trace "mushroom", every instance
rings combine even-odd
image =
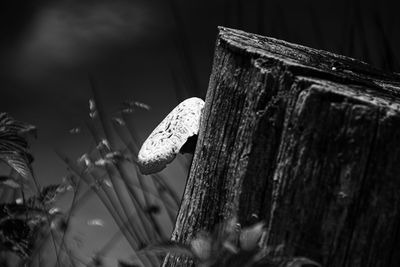
[[[185,100],[172,110],[158,126],[153,131],[143,144],[138,155],[138,160],[139,168],[142,174],[150,174],[158,172],[164,169],[176,156],[179,152],[184,153],[193,153],[197,139],[197,135],[199,131],[200,119],[204,103],[202,99],[196,97],[192,97]]]

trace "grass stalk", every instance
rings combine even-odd
[[[162,200],[162,204],[165,208],[168,216],[172,225],[175,223],[176,215],[177,214],[167,208],[166,207],[167,204],[165,203],[169,203],[167,198],[164,196],[163,191],[165,191],[161,189],[160,184],[158,184],[153,178],[152,180],[155,186],[158,193]]]
[[[89,179],[84,175],[79,176],[80,172],[67,157],[57,150],[56,152],[59,156],[73,173],[84,181],[95,193],[111,215],[121,231],[133,250],[138,249],[138,245],[136,241],[128,230],[124,226],[123,220],[117,209],[114,208],[114,205],[112,205],[112,201],[108,199],[106,194],[103,190],[99,190],[97,187],[93,186]]]
[[[40,186],[35,176],[33,169],[30,165],[28,165],[32,178],[33,181],[38,195],[40,195]],[[50,233],[52,241],[55,251],[57,251],[57,247],[54,234],[52,229],[49,226],[50,230]],[[59,262],[59,257],[56,257],[56,263],[58,267],[61,267],[60,260]],[[49,223],[51,222],[49,214],[46,211],[47,222]],[[43,204],[41,202],[40,204],[42,209],[44,210]]]
[[[121,133],[121,131],[117,130],[117,132],[121,138],[122,142],[124,142],[127,147],[130,151],[131,154],[136,155],[137,155],[138,151],[138,136],[133,126],[128,123],[126,117],[124,117],[125,124],[131,139],[133,140],[134,146],[127,146],[127,144],[131,143]],[[157,224],[156,220],[152,214],[145,213],[145,214],[149,219],[154,229],[157,233],[160,238],[165,238],[165,237],[160,228]],[[143,181],[140,183],[142,192],[144,192],[149,190],[147,186],[145,184],[139,170],[138,170],[136,165],[135,164],[136,173],[136,177],[137,175],[139,181]],[[129,184],[129,181],[127,181],[127,175],[124,174],[124,172],[123,168],[119,167],[120,171],[122,177],[125,177],[126,184]],[[134,192],[131,192],[130,195],[133,199],[134,203],[138,201]],[[145,197],[147,197],[147,194],[144,194]],[[161,199],[161,196],[157,197]]]
[[[77,184],[76,188],[73,188],[74,192],[73,193],[72,202],[67,215],[66,222],[67,228],[65,229],[63,229],[63,231],[60,242],[58,251],[56,251],[56,257],[58,258],[60,254],[61,250],[61,247],[66,244],[64,244],[66,233],[67,232],[70,221],[73,211],[76,206],[75,202],[80,189],[81,183],[81,179],[79,179]]]
[[[122,197],[128,193],[128,187],[120,183],[114,175],[112,168],[108,166],[104,166],[107,172],[113,186],[119,202],[127,219],[131,218],[129,215],[129,204],[133,204],[136,210],[137,214],[141,215],[140,214],[140,206],[138,206],[134,203],[128,203],[128,199]],[[101,101],[96,88],[94,84],[94,80],[89,76],[90,80],[91,88],[97,109],[100,126],[104,133],[106,139],[110,144],[111,151],[114,146],[112,138],[112,131],[107,123],[104,105]],[[140,238],[141,243],[147,243],[150,239],[149,237],[151,234],[147,228],[146,230],[146,224],[140,223],[137,220],[136,222],[131,219],[128,227],[131,231],[136,233]],[[90,123],[87,123],[88,128],[97,145],[102,141],[99,136],[98,133]],[[134,229],[133,225],[138,226],[145,230],[143,234],[139,233]],[[105,154],[105,150],[99,149],[100,156],[104,158]],[[119,172],[122,178],[121,172],[117,166],[118,173]]]
[[[155,182],[159,183],[162,187],[169,195],[174,201],[177,207],[180,207],[180,199],[176,192],[175,192],[162,175],[158,173],[152,175],[152,177],[157,181]]]
[[[114,188],[116,194],[119,201],[128,220],[130,219],[129,214],[127,211],[128,207],[128,199],[122,197],[122,192],[127,192],[130,197],[131,201],[136,210],[139,220],[139,221],[132,222],[128,225],[128,229],[130,229],[138,234],[133,226],[140,227],[145,230],[143,232],[144,235],[141,241],[141,246],[149,242],[154,232],[151,230],[155,230],[159,234],[161,233],[157,231],[156,225],[154,218],[145,212],[143,207],[137,197],[135,192],[130,191],[131,187],[127,186],[129,179],[125,174],[123,169],[120,163],[116,162],[114,165],[119,174],[120,178],[122,178],[123,183],[120,183],[120,180],[116,180],[114,175],[112,175],[110,167],[106,166],[106,169],[108,173]],[[95,87],[92,79],[91,81],[92,89],[95,103],[96,103],[100,124],[105,135],[106,140],[110,141],[110,150],[113,151],[113,142],[111,138],[112,132],[110,127],[108,127],[104,110],[105,110],[100,100]],[[97,144],[100,141],[98,137],[97,132],[92,129],[92,131],[89,126],[89,129]],[[154,259],[151,255],[147,256],[152,265],[154,266],[158,265],[158,261]],[[145,220],[145,216],[150,221],[154,228],[155,229],[151,229]],[[104,151],[99,149],[101,156],[104,157]]]
[[[141,222],[134,220],[134,218],[130,216],[129,211],[129,205],[134,206],[137,213],[140,219],[142,219],[140,212],[142,209],[142,207],[133,201],[128,204],[128,200],[122,196],[129,194],[129,190],[124,180],[123,184],[115,175],[115,171],[109,166],[105,166],[105,169],[111,182],[118,200],[123,210],[125,216],[130,222],[128,228],[132,232],[136,235],[140,237],[141,246],[149,242],[150,240],[149,235],[150,237],[151,232],[146,223],[141,220]],[[101,139],[89,122],[87,125],[92,136],[96,143],[100,143]],[[137,232],[135,228],[133,227],[134,225],[141,228],[143,231]],[[99,150],[101,157],[105,157],[105,151]],[[119,167],[116,166],[117,171],[119,172],[122,178]],[[109,140],[107,135],[105,140]],[[102,124],[104,128],[106,124]],[[99,111],[99,117],[101,116]],[[100,119],[101,122],[104,119]],[[118,163],[114,164],[118,166]]]

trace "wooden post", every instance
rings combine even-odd
[[[268,224],[268,237],[265,244],[273,248],[280,246],[285,255],[307,257],[326,266],[383,266],[400,266],[400,108],[400,75],[384,73],[362,62],[342,56],[244,32],[220,27],[219,31],[211,76],[196,149],[172,239],[186,244],[201,230],[210,230],[218,223],[234,214],[238,214],[239,222],[245,226],[251,222],[253,213]],[[193,261],[169,255],[163,266],[193,266]]]

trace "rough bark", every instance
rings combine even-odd
[[[400,75],[384,73],[362,62],[327,52],[226,28],[219,28],[212,70],[195,153],[172,239],[187,244],[201,230],[211,230],[218,223],[236,213],[241,224],[245,226],[254,221],[253,214],[266,221],[268,228],[268,238],[265,243],[272,248],[282,246],[284,255],[309,257],[325,266],[400,266],[400,232]],[[192,260],[169,255],[163,266],[193,266]]]

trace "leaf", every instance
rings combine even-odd
[[[304,265],[313,265],[311,266],[321,267],[321,265],[316,262],[311,260],[307,258],[301,257],[297,257],[292,259],[291,260],[291,261],[286,264],[285,267],[302,267]]]
[[[122,104],[122,113],[133,113],[135,109],[136,108],[140,108],[148,111],[151,110],[151,107],[148,105],[144,103],[137,101],[124,101]]]
[[[59,195],[64,194],[67,190],[69,185],[65,183],[61,183],[63,184],[55,184],[46,186],[41,188],[40,192],[36,195],[31,197],[26,200],[26,204],[31,207],[36,207],[41,208],[50,209],[50,205],[54,203]]]
[[[90,226],[98,226],[103,227],[104,225],[104,221],[101,219],[90,219],[92,220],[88,220],[87,223]]]
[[[37,138],[37,128],[35,126],[27,124],[25,124],[24,128],[19,131],[19,134],[26,138],[26,137],[30,135],[36,138]]]
[[[158,254],[165,254],[169,253],[188,256],[193,256],[193,254],[189,246],[172,241],[168,240],[169,241],[164,241],[160,243],[156,244],[150,245],[139,251],[140,252],[150,252]]]
[[[13,132],[20,134],[27,132],[30,132],[36,129],[36,127],[32,125],[22,122],[14,120],[11,116],[6,113],[2,112],[4,113],[0,113],[0,132],[10,131]]]
[[[27,163],[28,160],[26,159],[24,154],[16,152],[17,151],[2,151],[1,143],[0,146],[0,160],[6,163],[7,164],[12,168],[19,174],[24,178],[28,178],[31,174],[30,170],[29,163]]]
[[[208,235],[204,233],[199,233],[196,238],[192,240],[190,244],[193,254],[201,261],[206,261],[210,259],[212,255],[212,245],[213,241],[211,237]]]
[[[50,215],[55,215],[53,214],[61,213],[59,208],[55,207],[51,208],[50,208],[48,212]]]
[[[133,104],[134,105],[137,107],[150,111],[148,110],[151,110],[151,107],[148,105],[144,103],[138,101],[134,101]]]
[[[77,178],[72,175],[68,175],[62,178],[62,182],[61,184],[63,188],[65,188],[66,191],[70,191],[74,190],[77,186],[78,183]]]
[[[87,153],[85,153],[77,160],[78,164],[79,164],[84,167],[85,172],[89,172],[93,169],[94,165],[92,161]]]
[[[46,206],[51,204],[55,202],[55,201],[58,196],[66,191],[66,187],[61,184],[52,184],[54,185],[49,185],[42,188],[39,195],[36,197],[38,201],[42,204]]]
[[[103,182],[105,185],[111,188],[113,187],[112,182],[111,183],[110,179],[104,179]]]
[[[78,127],[74,128],[73,128],[68,131],[72,134],[79,134],[81,131],[82,130]]]
[[[68,220],[64,214],[60,213],[54,213],[52,216],[50,226],[51,229],[61,232],[66,232],[68,228]]]
[[[108,159],[109,159],[115,162],[122,160],[130,160],[125,156],[120,153],[122,152],[116,151],[112,151],[114,152],[110,152],[105,155],[105,158]]]
[[[33,234],[30,228],[25,220],[17,219],[10,219],[0,223],[0,241],[1,247],[7,250],[17,253],[20,257],[25,259],[29,257],[31,253],[34,243],[34,239],[32,238]]]
[[[222,241],[222,247],[228,251],[234,254],[238,253],[239,252],[239,248],[236,247],[238,246],[235,246],[232,242],[228,241],[224,241],[223,243]]]
[[[241,249],[248,251],[254,250],[258,247],[258,243],[264,231],[264,227],[265,223],[264,222],[260,222],[246,228],[242,229],[239,240],[240,240],[240,245]]]
[[[108,165],[112,165],[113,163],[114,162],[108,159],[105,159],[101,158],[97,160],[94,163],[95,166],[100,167],[104,167]]]
[[[19,183],[16,181],[15,180],[13,177],[9,176],[0,176],[0,183],[15,189],[21,187]]]
[[[32,207],[28,205],[13,203],[3,203],[1,204],[0,205],[0,221],[4,220],[6,217],[9,218],[16,218],[20,216],[27,217],[46,214],[44,213],[46,212],[41,209],[36,207]]]
[[[27,133],[35,131],[36,129],[34,126],[21,122],[15,120],[10,116],[6,113],[0,113],[0,160],[6,163],[23,177],[28,178],[31,174],[29,164],[32,162],[33,158],[28,151],[28,144],[26,138],[25,139]]]
[[[119,125],[124,126],[125,124],[124,120],[118,117],[113,117],[112,120]]]
[[[91,118],[95,118],[96,117],[98,112],[97,113],[96,105],[94,99],[89,99],[89,108],[90,110],[89,115]]]
[[[103,139],[102,139],[99,143],[96,148],[99,150],[104,149],[108,150],[109,152],[111,149],[110,145],[108,141],[109,140]]]
[[[102,158],[99,159],[94,162],[94,165],[98,167],[106,167],[104,166],[115,164],[123,160],[129,160],[130,159],[120,153],[119,151],[114,151],[108,153]]]
[[[211,267],[226,266],[233,267],[252,266],[251,263],[253,263],[254,257],[257,253],[256,249],[252,251],[246,251],[242,250],[235,254],[230,254],[226,255],[226,257],[221,258],[215,263],[211,265]]]
[[[124,108],[124,110],[123,108],[121,112],[127,114],[133,113],[133,109],[131,108]]]

